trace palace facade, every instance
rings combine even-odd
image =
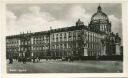
[[[7,58],[14,57],[12,58],[24,57],[28,57],[26,58],[33,57],[38,57],[45,58],[49,57],[54,58],[59,58],[72,56],[72,55],[77,57],[82,56],[103,56],[120,55],[122,54],[120,49],[121,47],[121,39],[118,34],[119,33],[114,34],[111,30],[111,23],[108,18],[108,17],[102,10],[101,6],[99,5],[97,9],[97,11],[93,16],[92,14],[91,20],[88,26],[85,26],[84,23],[79,18],[75,26],[68,27],[55,29],[51,29],[47,31],[36,32],[32,33],[23,33],[16,35],[7,36],[6,39],[6,52]]]

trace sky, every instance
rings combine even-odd
[[[100,3],[52,3],[34,4],[29,4],[25,3],[27,4],[7,4],[6,7],[6,27],[7,31],[6,35],[13,35],[20,34],[20,32],[24,33],[31,32],[29,31],[34,32],[45,31],[50,29],[50,27],[53,29],[67,27],[74,26],[76,22],[79,18],[82,20],[87,27],[89,23],[93,14],[97,12],[97,8],[99,4]],[[119,3],[101,3],[100,6],[102,7],[102,11],[108,15],[109,21],[111,21],[112,25],[112,31],[115,33],[119,33],[119,34],[122,38],[122,11],[121,4]]]

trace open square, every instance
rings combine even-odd
[[[122,68],[123,68],[122,62],[120,61],[76,61],[72,62],[62,61],[49,60],[49,61],[44,60],[40,60],[42,61],[37,63],[28,62],[25,64],[24,64],[21,62],[15,62],[12,64],[7,64],[7,72],[10,73],[121,73],[123,72]]]

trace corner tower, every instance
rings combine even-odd
[[[97,12],[92,15],[91,20],[89,24],[89,29],[92,31],[98,32],[102,32],[108,34],[111,32],[111,23],[108,18],[108,17],[102,10],[101,6],[99,5],[97,9]]]

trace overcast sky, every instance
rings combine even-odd
[[[6,18],[7,26],[6,24],[7,31],[6,35],[10,35],[19,34],[20,32],[24,32],[26,33],[28,31],[35,32],[49,30],[51,25],[52,29],[58,28],[67,27],[75,25],[75,22],[80,18],[84,23],[84,24],[88,26],[88,24],[90,21],[92,15],[97,12],[97,8],[99,4],[95,3],[75,3],[71,4],[67,3],[60,3],[56,4],[54,3],[51,3],[47,4],[7,4],[6,13]],[[101,4],[100,4],[102,8],[102,11],[108,15],[109,19],[112,23],[112,31],[116,33],[117,31],[122,37],[122,20],[121,22],[122,17],[121,4],[117,3],[111,3],[113,4],[107,3],[103,3]]]

